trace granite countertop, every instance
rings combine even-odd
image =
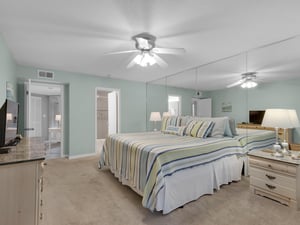
[[[41,138],[23,138],[20,143],[16,146],[11,147],[10,152],[4,154],[0,154],[0,166],[3,165],[10,164],[19,163],[38,160],[44,160],[46,155],[46,151],[45,146]]]

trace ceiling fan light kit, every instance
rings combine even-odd
[[[138,54],[131,60],[127,66],[127,68],[130,68],[134,66],[134,65],[138,65],[144,67],[151,66],[155,64],[157,64],[162,67],[167,67],[168,64],[160,57],[159,58],[158,54],[181,54],[185,53],[185,49],[183,48],[164,48],[156,47],[155,40],[156,42],[156,37],[146,32],[143,32],[132,37],[132,40],[135,41],[135,49],[122,51],[113,52],[109,52],[105,54],[110,55],[128,53],[133,53],[138,52]]]
[[[143,67],[151,66],[155,64],[156,62],[156,61],[152,55],[148,52],[146,51],[144,51],[140,54],[136,55],[134,59],[133,59],[136,64],[139,65]]]
[[[241,84],[241,87],[244,88],[253,88],[257,86],[257,83],[251,80],[246,80],[245,82]]]
[[[227,88],[229,88],[239,85],[243,88],[253,88],[257,86],[259,84],[253,80],[257,79],[256,78],[256,76],[257,72],[248,72],[241,74],[242,78],[238,81],[227,86]]]

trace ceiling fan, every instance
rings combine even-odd
[[[141,66],[144,67],[151,65],[157,64],[162,67],[167,67],[168,64],[157,54],[181,54],[185,53],[185,49],[183,48],[164,48],[156,47],[155,40],[156,42],[156,37],[148,33],[144,32],[136,35],[131,38],[135,41],[135,49],[123,51],[111,52],[105,54],[110,55],[114,54],[133,53],[138,53],[130,62],[127,66],[127,68],[131,68],[132,67],[136,64]]]
[[[257,72],[246,72],[241,74],[241,79],[239,80],[238,81],[226,86],[228,88],[235,87],[233,86],[241,85],[242,88],[252,88],[257,86],[257,85],[256,81],[255,83],[256,77]]]

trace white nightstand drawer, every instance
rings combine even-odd
[[[296,176],[297,170],[296,166],[290,165],[291,164],[275,161],[277,162],[270,160],[263,160],[256,158],[250,158],[250,161],[249,159],[250,166],[256,167],[260,167],[277,172],[286,173],[293,176]]]
[[[258,178],[271,185],[278,185],[291,189],[295,189],[296,185],[296,178],[291,176],[280,174],[265,170],[253,167],[250,167],[250,176],[253,177]]]
[[[250,177],[250,184],[255,187],[263,189],[270,193],[275,193],[289,198],[295,200],[296,198],[296,190],[285,187],[278,184],[275,184],[271,182],[267,182],[264,180],[251,176]]]

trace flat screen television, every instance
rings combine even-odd
[[[5,147],[12,146],[17,144],[16,139],[18,131],[18,123],[19,105],[18,103],[7,99],[2,106],[0,110],[0,147]]]
[[[254,124],[261,124],[265,113],[265,110],[250,110],[249,113],[249,123]]]

